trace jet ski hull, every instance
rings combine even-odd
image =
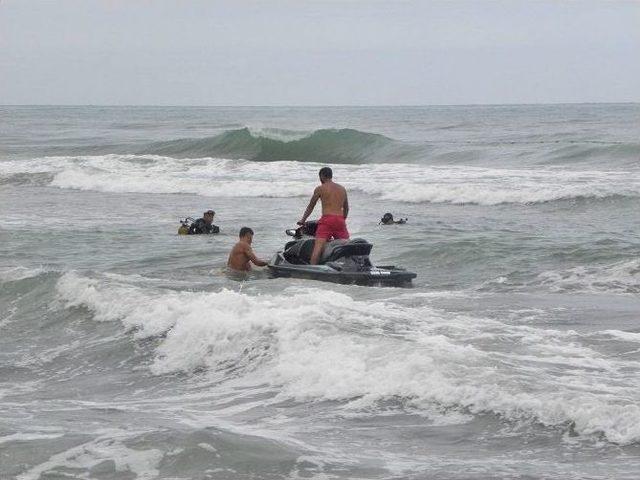
[[[371,267],[355,270],[341,269],[339,265],[307,265],[292,264],[286,261],[280,252],[269,262],[268,267],[272,275],[276,277],[291,277],[346,284],[353,284],[369,286],[405,286],[410,285],[416,274],[400,268],[387,266],[383,267]]]

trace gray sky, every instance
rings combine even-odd
[[[296,105],[356,105],[603,102],[640,102],[640,1],[391,1],[362,1],[64,0],[52,1],[0,0],[0,104]]]

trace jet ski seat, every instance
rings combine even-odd
[[[349,240],[334,240],[326,243],[322,254],[319,260],[319,264],[337,260],[342,257],[346,256],[369,255],[373,245],[364,240],[356,238]],[[288,262],[294,264],[309,264],[313,250],[315,240],[311,238],[290,242],[287,244],[283,255]]]
[[[336,239],[326,243],[322,253],[319,260],[319,264],[323,264],[334,259],[331,257],[336,253],[337,249],[347,244],[349,240]]]
[[[326,244],[320,259],[321,264],[332,261],[336,261],[340,258],[347,256],[365,256],[370,254],[373,245],[362,239],[356,238],[349,240],[334,240]]]
[[[288,242],[283,253],[284,258],[290,263],[295,264],[309,264],[313,249],[315,240],[311,238]]]

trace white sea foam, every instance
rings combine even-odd
[[[262,126],[255,125],[255,126],[248,127],[252,136],[266,138],[286,142],[298,140],[302,139],[310,135],[314,131],[306,131],[285,129]]]
[[[289,161],[277,162],[254,162],[213,158],[179,159],[154,155],[113,155],[48,157],[33,160],[0,162],[0,177],[9,177],[21,173],[46,173],[51,175],[50,185],[58,188],[88,190],[119,193],[191,193],[205,196],[236,197],[292,197],[308,194],[314,183],[319,164]],[[504,203],[535,203],[578,198],[601,198],[613,196],[640,196],[640,173],[636,171],[599,171],[569,170],[555,167],[528,169],[503,169],[460,166],[435,166],[396,163],[367,165],[339,165],[337,173],[341,182],[352,190],[357,190],[383,199],[415,203],[438,203],[494,205]]]
[[[204,196],[221,197],[290,197],[308,194],[308,184],[292,175],[280,175],[282,168],[278,163],[255,163],[217,159],[191,160],[176,160],[164,157],[148,156],[140,157],[132,156],[118,157],[111,155],[106,162],[91,162],[91,168],[87,168],[83,165],[65,169],[57,173],[51,182],[53,187],[121,193],[191,193]],[[150,160],[150,164],[134,162],[140,158]]]
[[[0,282],[9,282],[18,281],[39,276],[47,271],[45,268],[41,267],[33,268],[29,268],[21,266],[12,267],[0,268]]]
[[[640,174],[629,172],[576,171],[553,168],[541,169],[502,169],[459,166],[435,167],[417,167],[412,165],[406,170],[399,166],[375,165],[372,174],[378,181],[364,184],[359,187],[364,192],[377,195],[384,199],[415,203],[437,203],[495,205],[505,203],[518,203],[525,204],[577,198],[602,198],[615,195],[630,196],[640,196]]]
[[[578,266],[564,270],[543,272],[538,277],[538,281],[553,291],[560,292],[610,293],[625,294],[635,294],[640,293],[640,259],[635,259],[610,264],[586,266]]]
[[[182,309],[180,294],[173,292],[162,293],[154,292],[155,301],[148,296],[141,302],[139,291],[131,286],[119,284],[106,285],[98,280],[81,277],[71,272],[63,275],[58,282],[58,291],[68,307],[85,306],[94,312],[94,318],[99,321],[110,321],[121,320],[128,329],[136,329],[135,337],[142,338],[159,334],[164,332],[174,324]]]
[[[631,342],[640,343],[640,332],[632,332],[617,330],[606,330],[599,333],[607,335],[626,341]]]
[[[63,432],[52,433],[42,432],[23,432],[19,433],[16,433],[0,437],[0,445],[7,443],[16,442],[26,442],[36,440],[46,440],[59,438],[64,436]]]
[[[234,378],[249,385],[268,384],[278,392],[276,401],[292,398],[302,401],[326,399],[343,401],[346,409],[375,408],[378,402],[398,397],[427,412],[438,406],[471,413],[489,412],[514,420],[528,420],[551,426],[571,425],[580,434],[604,434],[609,441],[625,444],[640,441],[640,387],[637,362],[607,356],[590,347],[578,332],[515,326],[495,320],[449,313],[430,308],[427,298],[408,307],[384,302],[363,302],[333,291],[308,288],[289,289],[281,295],[250,296],[227,290],[216,292],[169,292],[109,279],[98,280],[69,273],[60,278],[57,291],[68,306],[82,306],[93,311],[96,320],[119,320],[142,336],[167,332],[158,345],[152,371],[157,375],[206,367],[218,376],[231,366]]]
[[[17,480],[38,480],[44,475],[49,476],[65,469],[75,469],[88,470],[108,460],[114,462],[114,470],[118,473],[132,473],[137,480],[148,480],[159,477],[158,467],[163,455],[161,451],[156,449],[140,450],[129,448],[122,443],[123,433],[118,431],[110,431],[95,440],[77,446],[52,456],[46,461],[17,476]]]

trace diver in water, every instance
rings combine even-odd
[[[212,210],[207,210],[203,215],[203,217],[193,222],[190,226],[188,232],[189,235],[198,234],[215,234],[220,232],[220,228],[212,223],[215,215],[215,212]]]
[[[260,259],[255,255],[251,246],[254,233],[252,229],[248,227],[241,227],[239,234],[239,240],[234,246],[229,254],[227,266],[228,270],[235,272],[249,272],[251,269],[251,263],[261,267],[267,266],[267,262]]]
[[[392,214],[388,212],[383,215],[383,216],[380,221],[379,224],[387,225],[398,224],[403,224],[407,223],[408,219],[406,218],[401,218],[398,220],[394,220],[394,218]]]

